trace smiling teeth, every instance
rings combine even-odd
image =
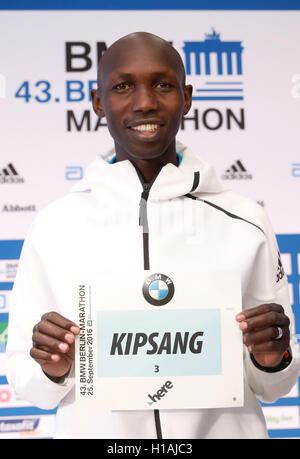
[[[154,131],[158,129],[159,127],[159,125],[157,124],[144,124],[140,125],[132,127],[133,130],[142,131]]]

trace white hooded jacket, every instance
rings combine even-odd
[[[182,158],[179,167],[169,164],[163,167],[151,186],[143,186],[136,170],[130,161],[110,163],[99,156],[87,169],[85,178],[74,187],[69,194],[44,208],[35,219],[24,245],[11,299],[7,356],[7,375],[9,382],[19,396],[44,409],[53,409],[58,405],[56,438],[157,438],[157,428],[152,411],[76,411],[74,403],[74,370],[61,385],[50,381],[29,354],[32,343],[32,329],[46,311],[55,311],[76,322],[76,313],[72,299],[72,281],[74,273],[88,271],[158,269],[166,264],[174,266],[187,266],[191,269],[239,269],[242,277],[242,296],[244,309],[271,302],[281,304],[291,321],[291,346],[292,360],[288,367],[278,372],[268,373],[254,366],[246,347],[244,351],[244,384],[245,402],[242,408],[194,410],[160,410],[162,438],[267,438],[267,432],[264,417],[257,398],[265,402],[272,402],[287,393],[297,381],[300,365],[300,356],[294,328],[294,320],[288,297],[287,280],[280,267],[277,242],[264,210],[257,204],[226,189],[218,179],[212,167],[184,146],[177,144],[177,151]]]

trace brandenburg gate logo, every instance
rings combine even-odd
[[[222,41],[219,34],[213,28],[211,34],[205,34],[205,41],[192,41],[184,42],[183,50],[185,54],[185,62],[187,75],[201,76],[201,83],[204,83],[204,87],[195,90],[202,95],[193,97],[194,100],[243,100],[243,93],[241,77],[243,73],[242,58],[243,47],[240,41]]]

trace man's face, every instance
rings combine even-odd
[[[116,152],[119,159],[152,159],[160,157],[171,149],[175,150],[175,138],[183,115],[187,113],[191,104],[191,94],[192,88],[184,85],[183,73],[173,57],[169,55],[166,49],[148,46],[138,42],[136,46],[124,46],[115,53],[105,65],[102,77],[100,93],[94,90],[93,97],[94,110],[99,116],[106,117],[108,128],[115,142]]]

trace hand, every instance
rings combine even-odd
[[[281,361],[285,352],[289,347],[290,335],[289,327],[290,321],[288,317],[284,314],[284,309],[278,304],[272,303],[270,304],[264,304],[257,307],[245,310],[237,315],[235,319],[239,322],[239,326],[243,333],[243,343],[248,347],[248,351],[252,353],[257,363],[265,367],[273,367],[278,365]],[[283,332],[282,338],[277,340],[278,332],[277,326],[281,328]]]
[[[75,337],[80,333],[80,328],[74,323],[55,312],[50,312],[43,315],[40,322],[34,326],[32,339],[33,345],[30,351],[31,357],[38,362],[45,373],[50,376],[60,377],[68,373],[75,358]]]

